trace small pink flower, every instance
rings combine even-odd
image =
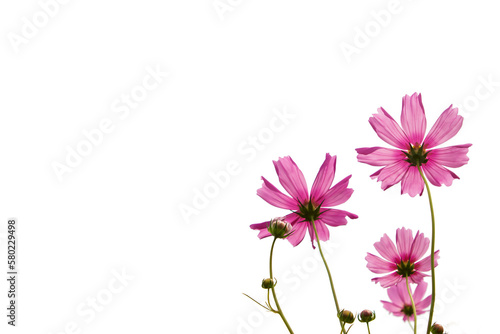
[[[392,286],[402,281],[407,276],[412,283],[420,283],[426,275],[422,273],[431,270],[431,261],[430,256],[421,259],[428,249],[431,241],[418,231],[414,239],[411,229],[402,228],[396,230],[396,241],[397,249],[392,240],[385,234],[380,240],[374,244],[375,248],[383,258],[383,259],[370,253],[364,258],[367,260],[367,268],[374,273],[379,274],[390,273],[381,277],[377,277],[372,279],[375,283],[379,282],[383,288]],[[439,251],[435,251],[434,265],[437,266],[437,261],[439,258]]]
[[[434,149],[435,147],[444,143],[456,135],[462,126],[463,117],[458,115],[458,109],[450,106],[443,112],[424,139],[426,128],[426,118],[420,94],[414,93],[411,97],[407,95],[403,98],[401,120],[402,127],[382,108],[378,108],[378,114],[374,114],[369,121],[376,133],[385,142],[397,148],[393,149],[378,147],[360,148],[356,149],[358,156],[358,161],[375,166],[385,166],[370,176],[382,182],[381,188],[385,190],[401,181],[401,194],[407,193],[412,197],[423,193],[424,183],[416,166],[420,165],[428,180],[435,186],[445,185],[450,186],[454,179],[460,179],[457,175],[443,166],[455,168],[460,167],[467,163],[469,159],[467,155],[468,149],[472,144],[466,144]]]
[[[263,184],[261,188],[257,190],[257,195],[273,206],[293,211],[284,217],[293,227],[291,234],[287,238],[293,246],[297,246],[304,238],[306,229],[308,229],[314,247],[315,234],[311,221],[314,221],[320,241],[325,241],[329,239],[329,231],[327,226],[339,226],[347,224],[346,216],[353,220],[359,216],[346,211],[328,208],[342,204],[350,198],[353,192],[348,186],[350,175],[331,187],[335,175],[336,165],[336,157],[327,153],[325,160],[320,169],[312,186],[310,195],[304,176],[299,168],[289,156],[273,161],[280,183],[290,196],[284,194],[262,176]],[[270,236],[268,229],[270,221],[249,225],[253,230],[260,230],[258,237],[263,238]]]
[[[397,316],[402,316],[404,321],[414,321],[413,310],[411,300],[407,289],[406,282],[403,281],[398,284],[389,288],[387,292],[391,302],[385,301],[381,301],[385,309]],[[425,310],[431,303],[431,294],[424,299],[423,300],[427,287],[427,282],[422,282],[417,285],[414,292],[410,285],[417,315],[421,315],[429,310]]]

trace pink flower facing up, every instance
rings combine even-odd
[[[397,316],[402,316],[404,321],[414,321],[413,310],[411,300],[407,289],[406,282],[402,281],[396,285],[391,287],[387,291],[388,295],[391,301],[381,301],[385,309]],[[431,294],[424,299],[423,300],[427,287],[427,282],[422,282],[417,285],[414,292],[410,285],[410,287],[414,301],[417,315],[420,315],[428,311],[424,309],[430,305],[431,301]]]
[[[336,157],[326,153],[326,158],[320,169],[312,186],[311,193],[309,194],[305,179],[301,171],[289,156],[273,161],[280,183],[290,196],[284,194],[262,176],[263,184],[261,188],[257,190],[257,195],[273,206],[293,211],[284,217],[293,227],[290,236],[286,237],[293,246],[297,246],[304,238],[307,228],[314,248],[315,233],[311,222],[314,221],[320,241],[325,241],[329,239],[329,231],[327,226],[339,226],[348,224],[346,218],[355,219],[359,216],[346,211],[328,208],[342,204],[352,196],[353,189],[347,188],[351,175],[345,178],[331,188],[336,168]],[[268,229],[270,221],[249,225],[253,230],[260,230],[258,237],[263,238],[270,236]]]
[[[468,162],[468,149],[472,144],[459,145],[435,149],[433,148],[449,140],[457,134],[463,124],[463,117],[458,115],[458,109],[450,106],[442,113],[425,138],[426,126],[426,118],[420,94],[415,93],[411,97],[407,95],[403,98],[401,120],[402,127],[382,108],[378,108],[378,114],[374,114],[369,121],[378,136],[387,143],[398,149],[392,149],[379,147],[361,148],[356,149],[358,161],[374,166],[385,166],[370,176],[382,182],[381,188],[385,190],[401,181],[401,194],[407,193],[412,197],[423,193],[424,183],[419,173],[417,166],[421,166],[424,173],[431,183],[436,186],[446,185],[450,186],[454,179],[460,179],[457,175],[443,166],[455,168],[460,167]]]
[[[372,279],[375,283],[379,282],[382,287],[386,288],[397,284],[403,280],[408,276],[410,282],[414,283],[418,283],[422,282],[424,277],[428,275],[422,273],[431,270],[431,261],[430,256],[421,259],[428,249],[431,241],[418,231],[414,239],[411,229],[405,229],[404,227],[396,230],[396,242],[397,248],[389,237],[385,234],[380,240],[374,244],[375,248],[383,258],[383,259],[370,253],[364,258],[367,260],[367,268],[374,273],[379,274],[388,274],[381,277],[377,277]],[[435,251],[434,265],[437,266],[437,261],[439,258],[439,251]]]

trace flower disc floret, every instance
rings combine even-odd
[[[321,210],[320,212],[321,206],[319,205],[317,206],[313,205],[312,201],[308,201],[305,205],[301,203],[299,203],[299,210],[295,212],[297,213],[296,214],[304,219],[304,221],[308,222],[317,221],[321,214]]]
[[[415,271],[415,265],[411,263],[408,261],[401,261],[397,266],[397,273],[402,276],[405,277],[410,277]]]
[[[428,162],[427,154],[430,153],[424,149],[424,147],[417,144],[413,145],[409,144],[410,148],[408,151],[403,151],[407,158],[406,161],[412,166],[420,166]]]

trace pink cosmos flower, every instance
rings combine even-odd
[[[356,149],[358,161],[375,166],[385,166],[370,176],[382,182],[381,188],[385,190],[401,181],[401,194],[407,193],[412,197],[423,193],[424,183],[416,166],[420,165],[428,180],[435,186],[445,185],[450,186],[454,179],[460,179],[457,175],[443,166],[455,168],[460,167],[468,162],[468,148],[473,144],[466,144],[434,149],[456,135],[462,126],[463,117],[458,114],[458,109],[450,106],[442,113],[425,138],[426,126],[426,118],[420,94],[414,93],[411,97],[407,95],[403,98],[401,120],[402,127],[382,108],[378,108],[378,114],[374,114],[369,121],[375,131],[380,138],[397,149],[384,148],[380,147],[360,148]]]
[[[402,316],[404,321],[414,321],[413,310],[411,300],[407,289],[406,282],[403,281],[398,284],[389,288],[387,292],[391,302],[385,301],[381,301],[385,309],[397,316]],[[422,282],[417,285],[414,292],[410,285],[410,287],[414,301],[417,315],[427,312],[426,308],[431,304],[431,294],[424,299],[423,300],[427,287],[427,282]]]
[[[367,268],[371,271],[377,274],[389,273],[386,276],[378,277],[372,279],[375,283],[379,282],[383,288],[392,286],[402,281],[407,276],[412,283],[418,283],[422,282],[424,277],[428,275],[422,273],[431,270],[431,261],[430,256],[421,259],[428,249],[431,241],[418,231],[414,239],[413,237],[412,230],[404,227],[396,230],[396,242],[397,248],[389,237],[385,234],[380,240],[374,244],[375,249],[379,252],[383,259],[370,253],[364,258],[367,260]],[[434,260],[435,266],[437,266],[440,252],[436,250]]]
[[[262,176],[263,184],[261,188],[257,190],[257,195],[273,206],[293,211],[284,217],[293,227],[291,235],[286,238],[293,246],[297,246],[303,239],[307,228],[314,248],[315,233],[311,221],[314,221],[320,241],[325,241],[329,239],[329,231],[327,226],[339,226],[347,224],[346,216],[353,220],[359,216],[346,211],[328,208],[342,204],[352,196],[353,189],[347,188],[351,174],[332,187],[331,186],[335,175],[336,165],[336,157],[327,153],[325,160],[320,169],[312,186],[310,195],[304,176],[301,171],[289,156],[273,161],[280,183],[290,196],[284,194]],[[267,229],[270,221],[249,225],[253,230],[260,230],[258,237],[262,239],[271,235]]]

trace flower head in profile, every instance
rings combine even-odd
[[[375,248],[383,258],[381,258],[370,253],[364,258],[367,260],[367,268],[371,271],[377,274],[387,274],[385,275],[371,279],[376,283],[380,283],[382,287],[386,288],[399,283],[407,277],[413,283],[421,283],[426,275],[423,273],[431,270],[431,261],[430,256],[421,259],[428,249],[431,241],[418,231],[414,239],[413,237],[412,230],[404,227],[396,230],[396,246],[386,233],[379,241],[374,244]],[[439,258],[439,251],[435,251],[434,265],[437,266],[437,261]]]
[[[401,181],[401,194],[407,193],[412,197],[423,193],[424,183],[418,171],[419,165],[430,182],[436,186],[446,185],[450,186],[454,179],[460,179],[457,175],[445,167],[459,168],[468,162],[468,148],[473,144],[466,144],[440,148],[434,148],[444,143],[456,135],[462,126],[463,117],[458,114],[458,109],[450,105],[440,116],[425,137],[427,122],[420,94],[415,93],[411,96],[403,96],[401,119],[401,126],[382,108],[378,108],[378,114],[374,114],[369,120],[370,124],[381,139],[397,149],[378,147],[357,148],[358,161],[374,166],[385,166],[372,174],[371,178],[376,179],[382,183],[381,188],[385,190]]]
[[[406,282],[402,281],[396,285],[391,287],[387,291],[388,295],[391,301],[381,301],[385,309],[397,316],[402,316],[404,321],[414,321],[413,310],[411,300],[407,289]],[[426,308],[431,304],[431,295],[427,296],[424,300],[424,296],[427,288],[427,282],[422,282],[417,285],[414,292],[410,285],[410,287],[414,301],[417,315],[427,312]]]
[[[336,157],[326,153],[326,158],[319,171],[309,193],[305,179],[301,171],[289,156],[273,161],[280,183],[289,195],[283,193],[262,176],[263,184],[261,188],[257,190],[257,195],[273,206],[293,211],[283,218],[293,226],[291,232],[287,239],[294,247],[303,240],[307,229],[314,247],[315,235],[311,221],[314,221],[320,241],[325,241],[329,239],[329,231],[327,226],[339,226],[348,224],[346,217],[352,219],[359,218],[354,214],[346,211],[330,208],[345,203],[351,196],[354,190],[347,188],[351,175],[345,178],[331,188],[335,174],[336,166]],[[260,231],[257,237],[262,238],[272,235],[268,230],[270,222],[266,222],[250,225],[252,229]]]

